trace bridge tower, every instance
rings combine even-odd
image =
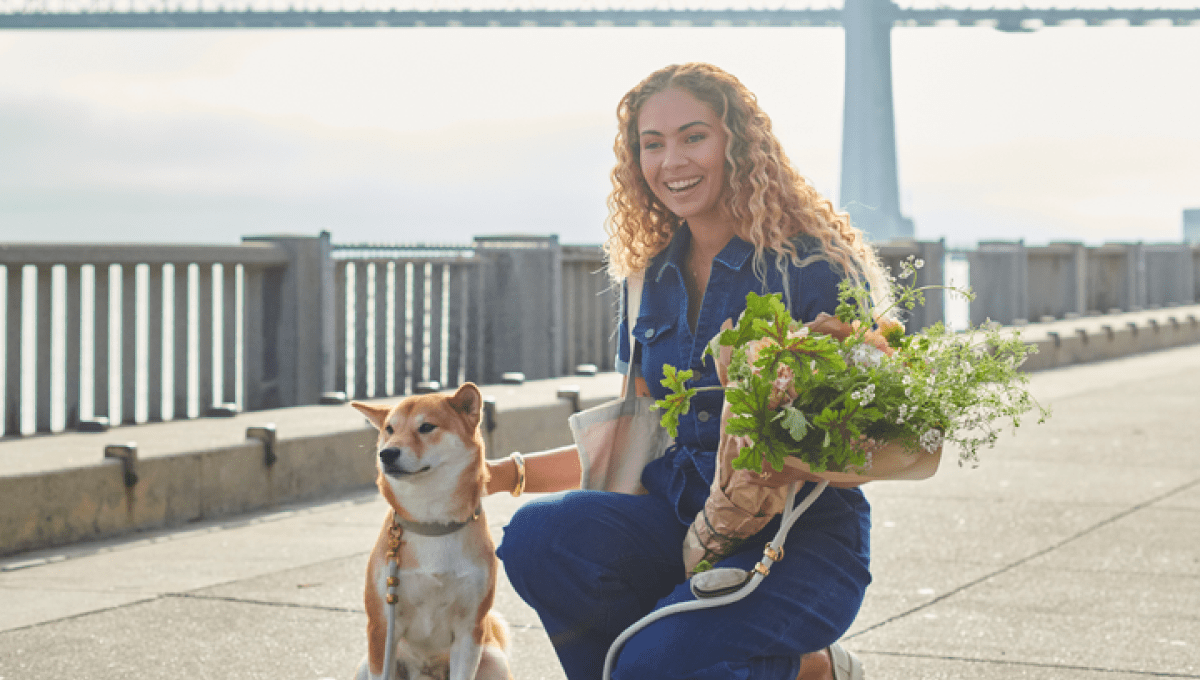
[[[849,212],[856,226],[865,231],[874,242],[914,238],[913,222],[900,214],[893,103],[890,34],[896,7],[891,0],[845,0],[842,16],[845,38],[845,86],[840,206]]]

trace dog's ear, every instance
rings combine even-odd
[[[381,407],[373,406],[362,402],[354,401],[350,404],[365,416],[374,426],[378,430],[382,430],[384,426],[391,409],[387,407]]]
[[[461,385],[449,401],[452,407],[458,412],[464,415],[476,425],[480,419],[480,412],[482,404],[482,396],[477,386],[472,383],[468,382]]]

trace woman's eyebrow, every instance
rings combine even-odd
[[[699,125],[707,127],[712,127],[703,121],[697,120],[681,125],[676,132],[682,132],[692,127]],[[662,136],[663,133],[652,129],[644,130],[639,133],[640,136],[653,135],[658,136]]]

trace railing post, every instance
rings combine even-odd
[[[1192,287],[1192,302],[1200,302],[1200,243],[1191,246],[1192,270],[1193,274]]]
[[[916,284],[921,287],[945,285],[945,259],[946,255],[945,238],[935,241],[917,241],[918,258],[924,261],[924,265],[916,274]],[[913,309],[910,330],[926,328],[936,323],[945,321],[945,295],[943,289],[936,289],[925,292],[925,304]]]
[[[279,235],[244,237],[243,242],[271,243],[281,248],[288,256],[289,262],[281,277],[267,277],[262,288],[262,308],[270,313],[273,319],[275,342],[265,345],[262,351],[270,355],[263,361],[266,367],[274,366],[277,374],[262,377],[267,381],[275,380],[279,403],[267,406],[287,406],[318,403],[321,393],[331,388],[333,366],[332,263],[329,232],[323,232],[316,237]],[[262,322],[246,319],[246,326],[252,328]],[[263,327],[263,333],[269,338],[273,330]],[[255,306],[247,305],[247,312]]]
[[[502,236],[476,237],[474,243],[480,263],[481,329],[485,342],[482,380],[489,383],[499,382],[505,372],[522,372],[529,380],[556,377],[562,364],[562,254],[557,235],[545,236]]]
[[[1073,305],[1073,312],[1082,315],[1088,313],[1088,296],[1087,292],[1088,268],[1087,248],[1081,243],[1072,243],[1073,281],[1074,288]]]
[[[1083,315],[1087,310],[1087,250],[1081,242],[1052,242],[1048,245],[1027,249],[1030,304],[1029,319],[1040,320],[1044,317],[1066,318],[1070,315]]]
[[[172,357],[173,383],[173,401],[172,418],[178,420],[190,418],[189,408],[190,380],[189,361],[191,357],[190,348],[190,317],[189,306],[190,268],[187,262],[177,262],[172,265],[173,289],[173,310],[172,331],[173,348]]]
[[[94,420],[102,418],[109,423],[116,424],[110,406],[110,343],[111,309],[111,291],[114,278],[112,265],[105,263],[95,265],[93,269],[94,312],[93,327],[93,401],[92,416]]]
[[[147,321],[148,330],[147,387],[147,421],[152,422],[163,421],[163,384],[164,354],[163,350],[164,340],[164,265],[159,263],[149,264],[148,276],[147,303],[148,312]]]
[[[76,263],[66,266],[65,277],[66,364],[65,369],[65,426],[68,431],[78,428],[81,417],[80,409],[81,395],[82,279],[82,267]]]
[[[1146,308],[1148,304],[1148,299],[1146,281],[1146,268],[1145,247],[1142,241],[1125,245],[1126,254],[1125,263],[1125,269],[1126,289],[1128,296],[1127,302],[1125,307],[1126,311],[1139,311]]]
[[[21,351],[22,329],[23,267],[18,264],[7,264],[6,269],[6,286],[5,327],[6,331],[5,344],[5,376],[4,395],[5,415],[2,431],[4,435],[19,435],[21,428],[22,395],[21,390],[22,355]]]
[[[1193,290],[1193,272],[1192,247],[1186,244],[1151,244],[1144,247],[1147,302],[1149,306],[1174,306],[1191,303],[1194,299]]]
[[[52,307],[53,267],[47,264],[38,265],[35,284],[36,340],[34,348],[36,366],[35,379],[36,390],[35,427],[37,432],[50,433],[52,426],[52,385],[53,311]]]
[[[1023,241],[1013,242],[980,242],[977,249],[968,253],[971,287],[977,296],[970,304],[970,320],[973,326],[989,320],[1007,325],[1019,319],[1027,321],[1029,312],[1028,269],[1026,248]]]

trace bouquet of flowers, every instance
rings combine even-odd
[[[877,311],[866,288],[842,282],[836,316],[824,315],[804,326],[793,320],[778,295],[748,295],[746,309],[736,325],[724,329],[706,348],[716,358],[726,397],[717,472],[708,504],[697,518],[684,549],[689,570],[701,570],[724,556],[783,509],[783,486],[798,477],[783,475],[775,485],[763,464],[778,472],[787,467],[803,471],[800,479],[814,475],[844,481],[904,477],[876,467],[875,453],[900,446],[908,461],[939,454],[945,442],[959,447],[960,464],[977,462],[978,448],[995,444],[1005,421],[1017,428],[1023,415],[1036,408],[1042,422],[1048,414],[1027,391],[1028,376],[1018,370],[1026,355],[1037,350],[991,324],[954,334],[939,323],[910,335],[883,310]],[[662,423],[673,436],[697,389],[687,386],[693,372],[665,366],[663,384],[670,393],[656,405],[663,410]],[[925,289],[897,284],[895,304],[908,309],[923,303]],[[910,257],[902,266],[900,281],[912,276],[923,263]],[[951,289],[970,298],[970,291]]]

